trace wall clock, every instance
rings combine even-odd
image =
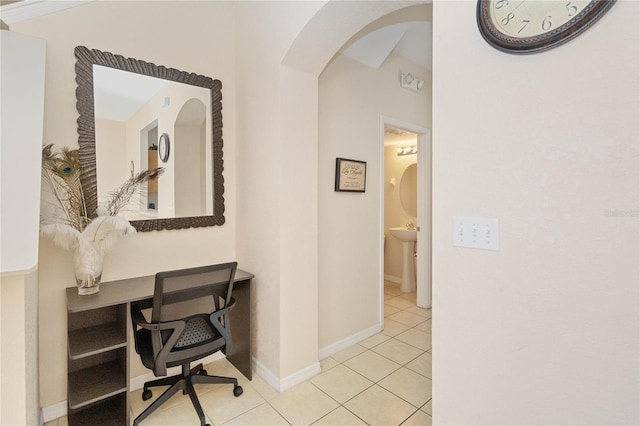
[[[529,54],[547,50],[562,44],[574,38],[586,30],[605,14],[614,4],[616,0],[478,0],[477,7],[477,23],[481,34],[490,45],[502,51],[515,54]]]
[[[168,133],[163,133],[160,137],[158,147],[158,152],[160,160],[164,163],[168,161],[170,153],[170,141]]]

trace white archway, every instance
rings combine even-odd
[[[411,6],[432,3],[429,1],[328,1],[313,17],[300,32],[282,60],[282,64],[318,77],[334,55],[343,47],[346,42],[364,27],[382,17],[398,10]]]
[[[318,157],[318,78],[326,66],[347,42],[366,26],[384,16],[410,6],[429,3],[425,1],[344,2],[330,1],[324,5],[302,29],[283,58],[280,69],[279,104],[279,139],[284,151],[295,151],[297,161],[304,161],[307,169],[316,173],[315,188],[305,189],[315,191],[313,212],[306,213],[306,219],[314,218],[314,230],[318,230],[317,206],[319,186],[326,186],[326,181],[318,182],[318,172],[320,167],[332,167],[332,165],[319,164],[323,160]],[[380,331],[381,323],[361,331],[348,339],[334,342],[329,347],[319,348],[317,342],[315,350],[321,358],[353,343],[355,339],[365,338]],[[295,321],[306,323],[310,327],[321,328],[319,318],[313,319],[309,317],[317,312],[319,285],[321,277],[315,276],[315,301],[308,300],[308,309],[303,311],[310,316],[303,319],[299,317]],[[302,241],[295,241],[296,251],[307,245],[303,252],[315,253],[317,259],[313,264],[318,273],[322,274],[318,267],[319,243],[318,231],[312,236],[307,235]],[[290,218],[291,223],[296,223],[296,216],[305,214],[296,201],[290,200],[292,204],[282,209],[282,220],[289,222],[287,218],[291,211],[295,211]],[[281,303],[300,303],[295,290],[283,283],[281,289]],[[294,380],[281,379],[281,389],[291,386],[315,374],[314,369],[309,367],[307,377],[298,374]],[[307,152],[300,144],[300,140],[315,141]],[[288,250],[281,239],[281,254]],[[281,318],[281,326],[287,322],[287,318]],[[280,338],[285,338],[286,330]],[[304,310],[298,309],[299,314]]]
[[[319,170],[329,170],[334,164],[319,164],[318,143],[318,77],[340,48],[363,28],[383,16],[403,8],[427,2],[403,1],[383,1],[350,2],[330,1],[321,5],[311,2],[237,3],[238,28],[251,28],[238,34],[235,78],[241,83],[236,86],[238,119],[236,128],[238,173],[237,212],[237,258],[244,268],[253,272],[257,278],[252,297],[256,301],[253,331],[255,371],[276,389],[284,390],[319,373],[319,284],[321,280],[318,208],[319,187],[326,187],[327,181],[319,182]]]

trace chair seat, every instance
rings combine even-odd
[[[198,314],[185,319],[186,325],[178,340],[171,351],[173,353],[214,342],[222,337],[220,333],[216,330],[210,322],[208,314]],[[136,331],[136,340],[143,365],[148,368],[153,370],[155,362],[154,358],[151,335],[151,331],[144,329],[140,329]],[[164,345],[167,342],[172,332],[171,330],[163,330],[161,334]],[[179,361],[176,365],[180,365]]]

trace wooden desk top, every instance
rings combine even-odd
[[[101,283],[99,292],[91,295],[78,296],[77,287],[72,287],[66,288],[68,312],[79,312],[103,307],[110,306],[147,299],[153,296],[155,283],[155,275],[119,280]],[[254,275],[237,268],[234,282],[243,281],[253,279]]]

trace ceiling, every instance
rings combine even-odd
[[[1,20],[8,25],[43,16],[63,10],[81,5],[95,0],[66,0],[62,1],[46,0],[0,0],[0,9],[2,13]]]
[[[378,69],[392,53],[403,57],[430,71],[432,67],[432,37],[431,4],[421,4],[423,5],[412,6],[383,18],[371,24],[353,37],[342,49],[340,53],[374,69]],[[385,123],[384,130],[385,134],[384,141],[385,146],[405,143],[409,140],[415,140],[416,134]],[[405,70],[415,72],[416,70]]]
[[[378,69],[392,53],[403,57],[430,71],[432,67],[432,4],[430,0],[418,1],[414,4],[391,13],[369,24],[353,36],[341,49],[340,53],[372,68]]]
[[[99,118],[117,121],[126,121],[137,111],[151,100],[161,89],[167,85],[167,81],[139,74],[128,72],[107,67],[93,65],[95,117]]]
[[[355,60],[375,69],[379,68],[392,52],[404,57],[430,70],[431,64],[432,5],[430,0],[419,0],[417,4],[392,13],[367,26],[357,34],[346,44],[341,53]],[[89,2],[94,0],[72,0],[68,1],[34,0],[25,1],[17,0],[0,0],[0,6],[2,10],[2,19],[6,24],[10,24],[52,13]]]
[[[432,69],[432,39],[431,4],[424,3],[405,8],[384,17],[372,23],[356,34],[343,48],[340,53],[377,70],[393,52],[405,58],[428,70]],[[2,6],[3,20],[8,24],[54,12],[66,8],[80,5],[93,0],[58,1],[34,0],[24,2],[17,0],[0,0]],[[127,89],[115,95],[122,100],[127,98],[130,106],[127,111],[108,108],[102,111],[96,111],[97,115],[112,119],[122,119],[129,115],[139,107],[143,100],[131,98],[132,90]],[[146,97],[150,97],[160,89],[153,83],[133,80],[125,85],[123,81],[122,87],[147,87]]]
[[[358,39],[343,50],[342,54],[377,70],[392,52],[412,61],[425,68],[431,70],[431,22],[419,21],[392,24],[373,31]]]

